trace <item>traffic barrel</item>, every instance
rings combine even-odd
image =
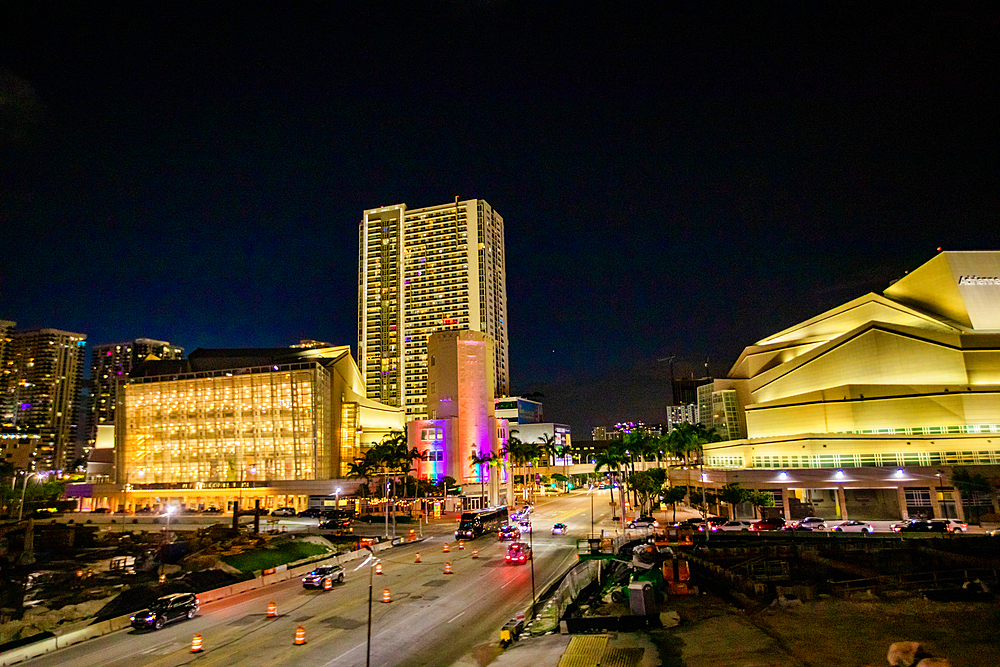
[[[452,574],[452,567],[450,562],[445,562],[444,574]]]
[[[202,636],[199,634],[194,634],[192,639],[191,652],[194,653],[202,652]]]
[[[411,542],[416,540],[416,534],[414,528],[409,531],[408,537],[408,541],[412,541]]]
[[[305,630],[304,626],[299,625],[296,631],[294,645],[302,645],[306,643],[305,636]]]
[[[478,559],[478,549],[474,549],[473,551],[472,558],[474,559]]]
[[[273,600],[268,604],[267,611],[267,618],[274,618],[278,616],[276,608],[276,604]]]
[[[419,552],[416,552],[415,557],[415,563],[420,563],[421,561],[420,555]]]
[[[443,547],[443,551],[444,553],[448,553],[450,552],[449,543],[445,542]]]
[[[458,545],[459,550],[464,550],[464,542],[461,540],[459,540]]]
[[[381,562],[377,562],[375,566],[375,574],[380,575],[383,573],[382,570],[382,566]]]
[[[326,578],[325,580],[324,578],[323,589],[324,591],[328,591],[332,589],[332,580],[328,578]]]
[[[391,597],[390,590],[389,588],[385,588],[383,593],[382,602],[385,603],[389,603],[392,601]]]

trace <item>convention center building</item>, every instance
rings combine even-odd
[[[1000,474],[1000,251],[944,251],[889,286],[882,294],[869,293],[756,342],[743,351],[726,378],[715,380],[708,393],[734,395],[739,414],[741,436],[705,446],[704,481],[710,489],[737,482],[740,486],[774,492],[777,512],[790,520],[812,514],[830,519],[896,519],[917,516],[967,519],[997,512],[997,485]],[[991,490],[963,493],[952,477],[971,478],[988,481]]]

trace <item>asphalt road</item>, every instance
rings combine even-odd
[[[531,565],[507,565],[503,558],[508,544],[488,535],[467,543],[461,551],[450,533],[458,522],[441,523],[424,542],[380,552],[383,575],[373,575],[371,565],[359,563],[347,568],[347,580],[330,591],[304,590],[297,579],[203,606],[197,618],[174,623],[157,632],[122,630],[23,663],[35,667],[120,667],[202,665],[221,667],[230,665],[336,667],[365,666],[367,655],[369,580],[372,579],[371,666],[451,665],[464,658],[496,651],[501,625],[532,602]],[[591,500],[583,491],[566,496],[550,497],[536,503],[533,519],[534,578],[539,596],[544,586],[576,561],[576,540],[589,534],[591,522]],[[566,522],[571,530],[568,535],[550,535],[554,522]],[[202,634],[203,651],[194,655],[190,650],[193,634]],[[268,619],[265,612],[269,601],[277,603],[279,618]],[[294,645],[297,626],[305,627],[306,644]],[[596,502],[595,519],[607,515],[607,503]],[[384,589],[389,589],[392,602],[382,603]],[[444,574],[445,562],[451,562],[453,574]],[[443,542],[450,542],[451,553],[443,553]],[[415,552],[421,553],[421,563],[415,563]]]

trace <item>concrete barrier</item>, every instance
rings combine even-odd
[[[57,637],[51,637],[46,639],[5,652],[0,655],[0,665],[4,666],[16,664],[48,653],[57,650]]]

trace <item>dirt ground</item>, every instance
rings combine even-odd
[[[654,633],[662,664],[671,667],[758,667],[764,666],[841,667],[887,665],[886,653],[892,641],[920,640],[933,656],[949,658],[953,667],[997,667],[1000,663],[1000,608],[995,600],[990,603],[933,602],[917,598],[907,598],[893,601],[822,599],[786,607],[770,607],[755,614],[745,613],[711,595],[672,599],[665,605],[680,612],[681,626]]]

